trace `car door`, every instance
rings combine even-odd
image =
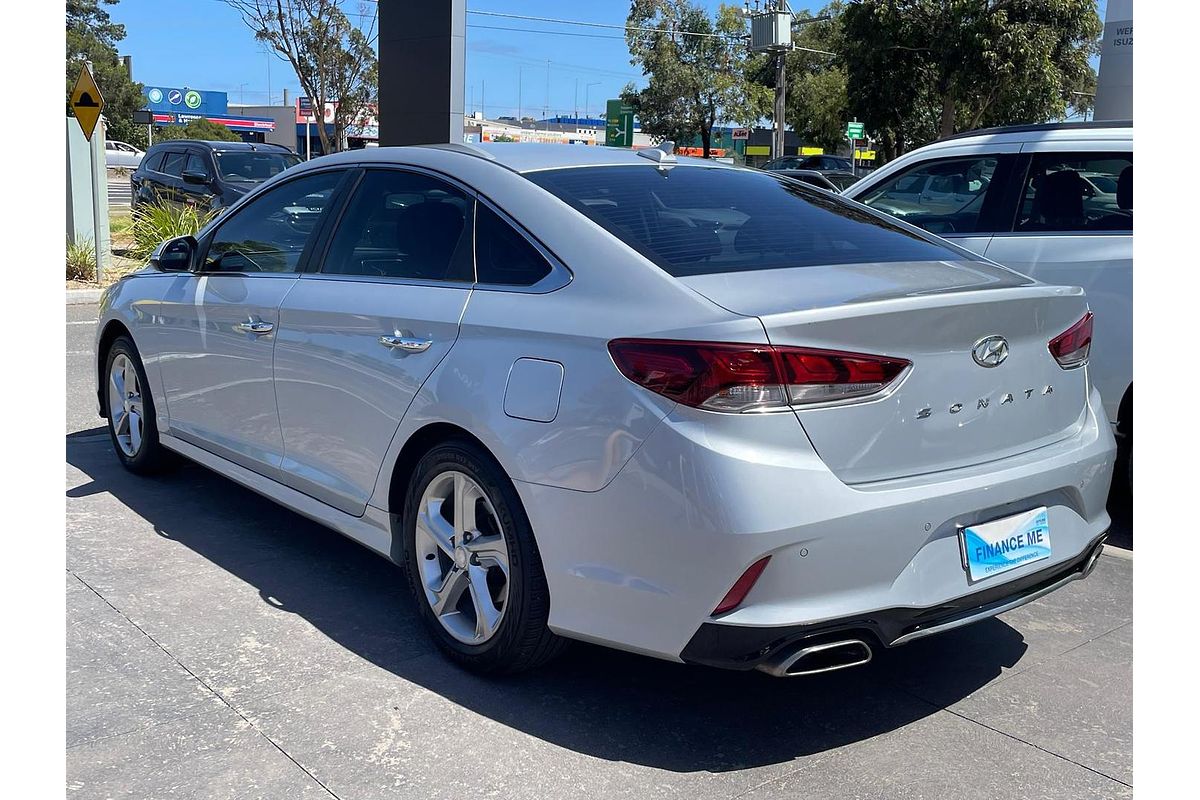
[[[180,190],[182,180],[181,176],[187,157],[187,151],[182,148],[176,149],[172,148],[165,153],[162,163],[152,177],[154,194],[157,199],[164,203],[177,208],[182,204],[182,196]]]
[[[191,183],[182,177],[179,190],[180,199],[184,205],[206,210],[211,207],[213,194],[211,183],[213,179],[213,172],[208,155],[202,151],[189,150],[183,169],[183,173],[200,174],[204,179],[204,183]]]
[[[431,174],[409,169],[372,168],[361,173],[322,257],[298,281],[281,306],[275,354],[275,388],[284,443],[283,479],[295,488],[352,515],[363,514],[393,435],[416,392],[454,343],[474,279],[472,248],[474,196],[470,191]]]
[[[1096,318],[1090,365],[1091,378],[1100,392],[1111,421],[1116,422],[1119,405],[1132,379],[1132,150],[1129,141],[1096,140],[1027,143],[1029,151],[1014,174],[1014,184],[1020,187],[1015,212],[1004,230],[996,234],[986,251],[986,257],[1047,283],[1083,287]],[[1125,189],[1114,198],[1116,208],[1090,202],[1087,182],[1070,174],[1085,172],[1108,176]]]
[[[980,255],[985,254],[993,233],[1002,222],[1002,215],[1006,200],[1007,177],[1015,165],[1020,144],[1016,143],[987,148],[969,147],[949,149],[912,162],[904,168],[867,179],[854,186],[848,195],[856,200],[948,239]]]
[[[200,242],[197,271],[178,275],[166,292],[159,308],[160,350],[158,359],[172,435],[270,477],[277,478],[283,447],[272,379],[272,360],[280,304],[294,284],[316,240],[316,232],[346,170],[330,170],[302,175],[273,187],[225,219]]]

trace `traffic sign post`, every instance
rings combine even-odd
[[[92,74],[92,63],[85,60],[71,94],[71,108],[89,145],[90,173],[91,179],[93,221],[93,240],[95,259],[95,276],[98,283],[102,280],[105,244],[102,235],[102,201],[107,204],[107,197],[102,198],[100,189],[101,183],[99,171],[103,153],[96,152],[102,145],[101,140],[93,136],[104,107],[104,100]]]
[[[311,124],[313,120],[313,107],[311,98],[305,96],[297,98],[298,110],[301,115],[305,118],[306,140],[306,160],[311,160]]]
[[[608,100],[606,108],[606,129],[605,146],[632,147],[633,139],[633,110],[631,106],[623,103],[619,100]]]

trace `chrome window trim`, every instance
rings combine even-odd
[[[543,256],[551,266],[551,272],[535,284],[524,286],[484,283],[478,282],[478,267],[475,250],[477,214],[473,210],[471,224],[472,267],[476,280],[471,282],[429,280],[382,276],[353,275],[326,273],[319,271],[301,273],[301,277],[321,277],[325,279],[334,279],[417,286],[443,286],[491,291],[530,294],[545,294],[561,289],[573,281],[573,273],[547,248],[543,245],[510,215],[474,188],[460,180],[443,172],[423,166],[399,163],[355,162],[353,167],[366,172],[373,169],[415,173],[442,181],[463,192],[477,204],[482,202],[508,224]],[[348,208],[348,202],[335,222],[329,237],[330,243]],[[357,184],[349,188],[351,196]],[[305,170],[303,174],[309,174],[316,170]]]
[[[993,237],[1014,237],[1018,238],[1023,237],[1052,236],[1056,237],[1077,236],[1132,236],[1133,230],[1057,230],[1035,231],[1016,231],[996,232],[989,235]],[[977,234],[981,236],[990,234]]]

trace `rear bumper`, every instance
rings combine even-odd
[[[729,626],[710,622],[702,625],[679,656],[684,662],[742,670],[755,668],[785,650],[853,637],[877,646],[892,647],[989,618],[1031,602],[1069,583],[1089,576],[1102,553],[1105,536],[1101,536],[1088,550],[1066,564],[1051,568],[929,608],[906,607],[885,609],[858,616],[811,625],[798,625],[779,628]]]
[[[963,614],[973,618],[1033,591],[1049,576],[1068,575],[1091,554],[1111,523],[1105,509],[1116,446],[1095,391],[1083,423],[1069,439],[1000,461],[912,478],[849,487],[822,463],[793,415],[715,415],[678,406],[660,423],[616,477],[598,492],[583,492],[516,482],[537,538],[551,594],[550,627],[559,634],[665,658],[733,666],[770,644],[863,623],[876,643],[890,645],[915,630],[942,629]],[[986,584],[969,584],[961,560],[957,529],[1040,506],[1047,506],[1053,545],[1051,558],[1015,569]],[[745,569],[767,554],[772,559],[740,606],[716,618],[711,612]]]

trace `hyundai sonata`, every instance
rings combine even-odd
[[[383,148],[338,154],[293,168],[262,185],[199,233],[163,243],[148,266],[105,292],[96,342],[98,398],[118,458],[129,470],[148,473],[180,454],[347,536],[401,565],[427,629],[447,655],[476,670],[513,671],[540,664],[576,638],[667,659],[793,676],[864,663],[874,652],[1003,612],[1089,573],[1109,524],[1105,506],[1115,444],[1087,371],[1093,321],[1081,289],[1040,284],[855,203],[767,173],[674,156],[669,145],[643,150],[524,145]]]

